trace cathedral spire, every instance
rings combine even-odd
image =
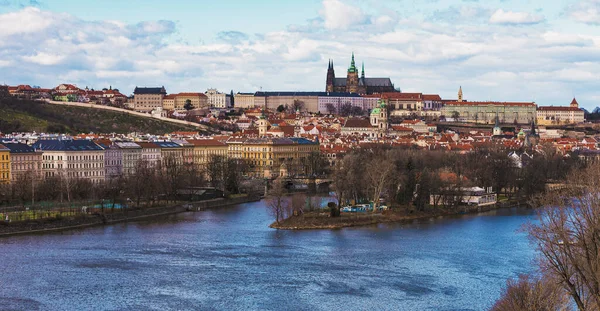
[[[362,66],[361,77],[363,79],[365,78],[364,63],[365,62],[362,62]]]
[[[354,53],[352,51],[352,55],[350,67],[349,66],[348,72],[354,73],[357,72],[357,69],[355,65]]]

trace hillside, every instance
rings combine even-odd
[[[0,99],[0,132],[4,133],[33,131],[40,132],[67,133],[71,134],[80,133],[118,133],[122,134],[134,132],[161,134],[177,131],[198,131],[194,127],[175,124],[153,119],[134,116],[124,113],[95,109],[50,105],[32,101],[15,99],[9,97]]]

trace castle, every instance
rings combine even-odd
[[[343,92],[363,94],[369,94],[389,92],[397,92],[395,89],[393,84],[389,78],[365,78],[364,63],[362,65],[362,70],[359,78],[358,71],[355,65],[354,53],[353,52],[350,66],[348,69],[346,78],[336,78],[334,70],[333,60],[330,60],[328,66],[326,84],[326,92]]]

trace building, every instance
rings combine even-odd
[[[423,93],[405,93],[395,92],[393,93],[385,93],[381,94],[382,100],[384,100],[389,108],[391,112],[391,116],[401,116],[405,117],[414,115],[419,116],[423,109]]]
[[[207,97],[207,103],[208,107],[215,108],[230,108],[231,106],[231,97],[230,95],[218,92],[217,89],[211,88],[204,93]]]
[[[239,108],[246,109],[257,107],[255,105],[254,93],[239,93],[238,91],[238,93],[234,95],[234,98],[235,108]]]
[[[142,159],[142,148],[137,144],[133,142],[118,142],[114,143],[121,151],[122,163],[122,172],[124,176],[129,176],[134,174],[138,164]]]
[[[53,177],[51,176],[83,179],[87,179],[93,182],[99,182],[105,180],[105,164],[104,159],[105,155],[105,151],[102,147],[90,140],[76,140],[69,139],[65,140],[38,140],[33,146],[34,150],[43,152],[42,157],[41,169],[43,177]]]
[[[253,177],[268,178],[276,176],[282,166],[291,165],[297,161],[307,157],[313,152],[319,152],[319,143],[303,138],[259,138],[255,139],[247,139],[243,141],[241,145],[242,153],[242,158],[247,164],[249,169],[248,174]]]
[[[529,124],[532,120],[536,120],[536,106],[534,102],[467,102],[465,101],[461,102],[457,101],[455,102],[447,102],[441,110],[441,114],[447,120],[451,118],[456,121],[472,123],[494,124],[496,115],[497,115],[501,123],[522,124]]]
[[[275,111],[279,106],[290,107],[299,106],[300,110],[317,113],[318,109],[318,100],[319,96],[325,96],[327,92],[255,92],[255,104],[263,104],[256,107],[266,107],[268,109]]]
[[[349,105],[355,107],[359,107],[363,110],[373,109],[370,107],[365,107],[364,103],[366,99],[356,93],[347,93],[327,92],[318,96],[318,112],[325,114],[339,114],[342,109],[343,105]]]
[[[11,181],[14,181],[22,177],[29,175],[33,176],[35,178],[40,178],[41,162],[42,156],[42,152],[37,152],[30,146],[26,144],[14,142],[4,142],[3,145],[10,150],[11,176]]]
[[[166,141],[164,142],[153,142],[160,148],[161,156],[161,163],[164,165],[174,164],[178,165],[182,165],[184,161],[183,150],[184,147],[174,142]]]
[[[0,145],[0,184],[10,183],[11,179],[11,158],[10,149],[5,146],[1,144]]]
[[[76,94],[80,92],[81,90],[77,87],[75,85],[69,84],[61,84],[55,88],[55,92],[69,94]]]
[[[134,97],[133,110],[140,112],[150,112],[155,109],[163,107],[163,100],[167,93],[164,87],[136,87],[134,90]]]
[[[574,124],[581,123],[585,122],[584,111],[578,107],[580,106],[574,97],[572,101],[569,106],[541,106],[537,108],[537,124],[540,125],[565,124]]]
[[[226,158],[228,154],[228,145],[220,141],[212,139],[204,139],[200,140],[188,140],[187,142],[193,145],[193,162],[196,167],[201,170],[205,168],[211,157],[216,156],[221,156]]]
[[[393,84],[390,78],[365,78],[364,62],[362,65],[362,69],[360,77],[355,64],[354,54],[353,52],[350,66],[347,71],[347,78],[336,78],[335,76],[333,60],[330,60],[328,66],[326,82],[326,92],[345,92],[363,94],[369,94],[389,92],[396,92]]]
[[[154,167],[158,166],[161,161],[161,147],[151,142],[136,142],[137,145],[141,147],[141,158],[143,162],[147,163],[149,167]]]
[[[168,111],[173,111],[175,108],[175,98],[176,94],[168,94],[170,95],[166,95],[163,99],[163,110]]]
[[[175,94],[174,105],[174,109],[181,110],[185,109],[185,104],[189,101],[193,108],[208,108],[208,98],[205,94],[199,93],[181,93]]]

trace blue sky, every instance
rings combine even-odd
[[[38,85],[49,88],[63,82],[98,88],[112,85],[128,95],[135,86],[164,85],[169,92],[202,91],[214,86],[223,91],[290,90],[323,90],[328,58],[334,58],[337,76],[344,76],[352,50],[359,62],[365,61],[367,77],[389,77],[405,92],[438,93],[444,98],[455,98],[458,87],[462,86],[467,100],[534,101],[541,105],[567,105],[575,95],[582,106],[590,108],[600,105],[600,0],[517,1],[509,0],[301,0],[206,1],[110,0],[97,1],[73,0],[0,0],[0,83]]]

